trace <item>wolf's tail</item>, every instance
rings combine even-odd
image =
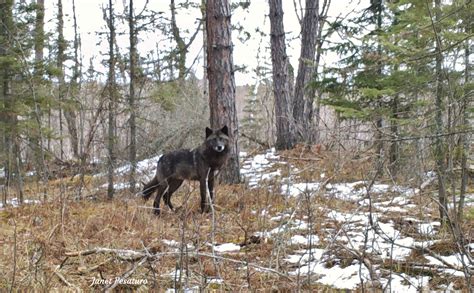
[[[150,183],[145,184],[143,189],[142,191],[142,195],[145,201],[149,199],[154,192],[158,187],[159,185],[159,183],[156,176],[149,182]]]

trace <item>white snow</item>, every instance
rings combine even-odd
[[[319,237],[316,235],[308,235],[304,236],[300,235],[293,235],[290,240],[290,244],[295,245],[302,245],[306,246],[312,244],[310,245],[314,245],[319,242]]]
[[[6,203],[8,207],[9,206],[18,207],[20,206],[20,202],[18,198],[13,198],[11,199],[7,199]],[[42,201],[29,199],[24,199],[23,202],[23,204],[40,204],[41,202]],[[0,203],[0,209],[4,208],[3,203]]]
[[[419,223],[417,229],[420,234],[427,235],[433,235],[436,233],[437,229],[436,227],[440,227],[441,223],[438,221],[433,221],[435,222],[425,223]]]
[[[215,245],[214,247],[214,251],[220,253],[234,252],[239,251],[241,247],[239,245],[232,243],[223,243],[225,244]]]
[[[312,248],[311,251],[307,250],[305,250],[297,251],[297,254],[292,254],[287,256],[284,260],[290,263],[294,264],[307,263],[311,260],[319,260],[323,258],[324,253],[326,253],[325,249]]]
[[[295,270],[289,273],[291,275],[301,275],[316,274],[317,276],[321,276],[316,282],[326,285],[331,286],[338,289],[356,289],[360,283],[359,273],[362,272],[362,277],[366,282],[369,278],[369,273],[368,269],[364,266],[360,266],[358,261],[351,265],[343,268],[338,265],[336,265],[330,268],[326,268],[325,264],[318,262],[310,262]]]
[[[281,170],[276,170],[269,172],[268,169],[272,167],[278,161],[280,157],[275,154],[275,150],[273,147],[264,154],[259,154],[249,158],[245,152],[241,152],[240,155],[243,160],[240,172],[243,177],[248,181],[248,185],[252,188],[257,187],[259,183],[263,182],[263,181],[272,179],[276,177],[281,176]]]
[[[286,184],[282,185],[281,189],[281,193],[285,195],[296,197],[297,196],[304,195],[308,194],[311,195],[318,192],[320,187],[320,183],[296,183],[292,184]]]
[[[153,177],[156,171],[157,162],[162,155],[161,154],[156,156],[142,160],[137,162],[137,167],[136,171],[138,175],[142,176],[144,180],[151,180]],[[131,169],[131,163],[127,163],[115,169],[114,170],[114,174],[119,175],[126,175]],[[99,173],[94,175],[94,177],[101,177],[106,175],[106,173]],[[126,185],[117,185],[117,189],[126,188],[129,186],[123,187]]]

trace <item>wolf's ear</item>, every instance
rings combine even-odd
[[[228,136],[228,128],[226,124],[221,130],[222,133]]]
[[[206,138],[208,138],[213,132],[213,130],[208,127],[206,127]]]

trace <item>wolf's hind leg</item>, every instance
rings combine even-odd
[[[157,215],[161,214],[160,213],[160,204],[161,198],[164,194],[166,199],[166,197],[165,192],[166,194],[167,190],[168,187],[166,182],[163,182],[159,184],[156,197],[155,198],[153,206],[154,208],[154,213]]]
[[[165,203],[168,205],[171,210],[173,210],[173,206],[171,202],[171,197],[174,192],[180,187],[183,181],[184,180],[178,179],[171,179],[169,180],[168,181],[168,191],[165,193],[164,198]]]

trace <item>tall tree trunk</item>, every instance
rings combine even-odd
[[[1,92],[2,98],[2,103],[0,119],[2,135],[2,150],[4,154],[3,168],[5,179],[5,184],[4,196],[2,200],[5,206],[11,183],[11,176],[13,169],[13,139],[16,127],[15,122],[15,116],[13,112],[13,100],[11,92],[11,81],[12,77],[11,66],[11,62],[6,57],[8,57],[10,53],[11,35],[13,27],[13,18],[12,14],[13,6],[13,0],[7,0],[0,3],[0,57],[4,57],[0,65],[0,74],[2,90]]]
[[[331,0],[324,0],[322,7],[320,12],[316,45],[316,50],[315,65],[313,75],[313,79],[317,79],[318,71],[320,63],[321,56],[323,52],[322,50],[323,42],[324,42],[322,33],[329,9],[331,5]],[[311,143],[320,143],[320,137],[319,128],[321,109],[321,93],[315,88],[311,88],[314,92],[313,96],[316,100],[316,104],[314,107],[314,112],[312,116],[307,117],[308,121],[313,124],[311,126],[312,132],[310,138]],[[317,120],[312,121],[313,117]]]
[[[399,114],[398,116],[399,108],[399,99],[398,95],[395,95],[392,100],[391,111],[392,118],[390,122],[390,127],[392,139],[390,146],[389,162],[390,170],[392,177],[396,179],[398,174],[398,167],[400,155],[399,148],[399,143],[398,139],[399,131],[398,122]]]
[[[129,96],[129,105],[130,117],[129,119],[130,129],[129,159],[131,166],[129,182],[130,187],[130,192],[134,193],[136,189],[136,178],[135,180],[137,166],[136,151],[136,130],[135,93],[137,57],[137,34],[134,13],[133,0],[129,0],[129,30],[130,50],[129,54],[130,62],[130,73]]]
[[[201,0],[201,8],[200,6],[203,23],[202,33],[203,35],[203,94],[204,98],[208,98],[208,86],[207,65],[207,33],[206,16],[206,12],[207,0]]]
[[[60,157],[62,161],[64,157],[63,130],[63,125],[62,121],[63,111],[63,106],[65,94],[64,64],[66,57],[65,52],[67,45],[65,40],[63,32],[64,24],[62,4],[62,0],[58,0],[57,4],[58,8],[57,18],[58,20],[58,27],[57,25],[58,33],[58,37],[57,44],[58,48],[57,59],[57,66],[59,70],[58,85],[58,98],[60,106],[59,109],[59,127],[60,153]]]
[[[276,129],[276,148],[280,150],[293,148],[294,143],[294,138],[293,119],[291,109],[291,100],[289,66],[289,60],[286,51],[285,31],[284,30],[283,17],[282,0],[269,0],[270,12],[271,38],[272,69],[273,71],[273,84],[275,115]]]
[[[41,86],[43,75],[43,53],[45,37],[44,32],[44,0],[37,0],[36,5],[35,34],[34,39],[35,62],[34,65],[34,79],[35,85],[31,86]],[[44,165],[42,153],[40,133],[41,125],[41,110],[36,98],[34,98],[34,109],[32,114],[35,125],[34,129],[29,133],[29,137],[33,153],[35,168],[38,174],[42,174],[44,171]]]
[[[45,40],[44,27],[44,13],[45,9],[44,4],[44,0],[38,0],[36,4],[35,36],[34,47],[35,54],[34,77],[34,84],[31,85],[32,94],[34,102],[34,108],[32,113],[34,124],[34,129],[29,135],[29,137],[33,152],[35,168],[37,173],[43,182],[43,200],[47,200],[47,188],[48,174],[43,146],[42,117],[42,111],[41,106],[38,102],[37,92],[36,88],[41,88],[43,85],[44,63],[44,54],[43,53]]]
[[[314,93],[314,89],[309,89],[307,86],[313,76],[315,59],[317,37],[318,33],[319,19],[319,0],[306,0],[305,5],[305,13],[303,19],[301,33],[301,49],[299,61],[298,71],[296,79],[293,108],[293,115],[295,123],[297,137],[296,139],[300,142],[307,141],[311,134],[311,129],[309,128],[312,117]]]
[[[43,53],[45,37],[44,32],[44,13],[45,9],[44,4],[44,0],[36,0],[36,9],[35,32],[35,40],[34,44],[35,58],[35,65],[34,70],[36,77],[43,72],[43,58],[44,54]]]
[[[441,17],[441,13],[440,9],[441,5],[441,0],[435,0],[435,20],[432,19],[433,29],[435,36],[435,50],[436,54],[435,61],[435,76],[436,80],[435,99],[435,131],[436,135],[435,144],[435,156],[438,181],[438,195],[440,216],[444,221],[446,218],[447,207],[446,188],[446,177],[445,154],[445,147],[443,137],[442,135],[444,126],[443,121],[444,106],[443,99],[443,87],[442,68],[443,58],[441,45],[441,41],[438,34],[439,30],[434,23],[439,24]]]
[[[79,93],[81,70],[81,65],[79,53],[80,42],[80,38],[78,30],[76,11],[75,0],[72,0],[73,19],[74,35],[73,50],[74,48],[74,58],[73,75],[71,79],[71,90],[72,94],[71,98],[75,104],[79,104],[77,97]],[[70,131],[71,139],[71,143],[73,146],[73,150],[75,157],[81,157],[83,149],[83,141],[82,139],[84,130],[79,126],[80,135],[78,132],[76,125],[76,115],[75,111],[72,111],[71,120],[72,129]]]
[[[461,135],[461,140],[460,140],[462,152],[461,157],[461,183],[459,201],[457,208],[457,215],[458,221],[460,224],[463,217],[463,212],[468,182],[468,157],[470,149],[470,137],[472,134],[468,131],[473,129],[472,128],[469,122],[470,100],[471,102],[468,86],[470,82],[471,69],[470,56],[470,40],[466,40],[464,62],[465,62],[464,79],[464,95],[462,101],[462,122],[461,120],[462,129],[466,132]],[[466,29],[467,34],[471,28],[467,26]]]
[[[114,9],[113,11],[113,0],[109,0],[108,12],[109,12],[107,21],[109,30],[109,63],[108,80],[107,84],[109,97],[108,110],[108,122],[107,145],[108,159],[107,157],[108,175],[108,186],[107,195],[109,199],[112,199],[114,195],[114,168],[116,160],[115,149],[115,144],[116,140],[115,133],[116,118],[115,113],[116,103],[115,90],[116,86],[115,77],[115,62],[116,64],[114,48],[115,38]]]
[[[176,12],[175,1],[171,0],[170,4],[171,18],[171,26],[173,37],[177,44],[177,51],[176,55],[178,66],[178,77],[180,80],[184,80],[186,73],[186,60],[187,50],[186,45],[183,39],[180,34],[178,26],[176,20]]]
[[[375,150],[376,152],[375,169],[377,175],[381,176],[383,173],[385,157],[384,153],[383,130],[383,117],[381,111],[380,111],[383,107],[382,96],[378,96],[376,103],[378,107],[375,119]],[[376,16],[376,33],[380,35],[382,28],[382,19],[383,5],[382,1],[376,0],[372,0],[371,2],[373,10]],[[382,68],[383,67],[382,60],[382,54],[383,54],[381,41],[377,38],[377,54],[378,58],[377,63],[377,75],[381,77],[383,73]]]
[[[78,134],[76,122],[75,104],[73,100],[68,99],[67,92],[67,88],[65,82],[64,63],[66,60],[66,55],[67,43],[64,37],[64,32],[63,34],[64,26],[62,0],[58,0],[58,52],[57,65],[60,70],[59,83],[59,100],[61,105],[60,110],[60,130],[61,158],[63,158],[64,148],[63,149],[62,128],[62,115],[64,115],[68,132],[72,151],[75,158],[79,158],[78,143]]]
[[[208,44],[207,42],[208,62],[209,98],[211,127],[219,128],[226,124],[229,129],[229,134],[232,141],[230,147],[230,157],[228,163],[223,171],[222,178],[226,183],[236,183],[240,182],[240,178],[238,138],[238,125],[235,101],[235,88],[234,69],[232,52],[231,25],[231,12],[228,0],[208,0],[207,5],[207,19],[206,17]]]

